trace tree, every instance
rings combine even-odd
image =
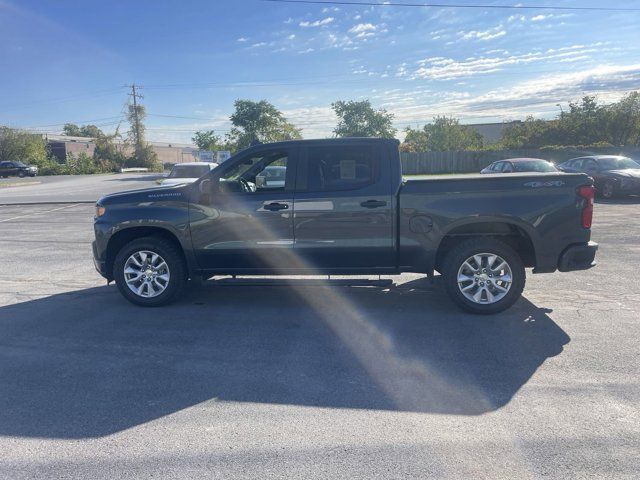
[[[483,149],[483,138],[477,131],[468,126],[460,125],[459,120],[452,117],[438,116],[434,118],[433,123],[425,125],[422,129],[413,129],[407,126],[405,140],[400,148],[404,151],[455,151]]]
[[[388,112],[384,109],[375,110],[368,99],[361,101],[336,101],[331,105],[339,120],[334,132],[337,137],[371,137],[394,138],[397,131],[392,124],[394,115]]]
[[[413,129],[410,127],[405,127],[405,138],[400,146],[400,150],[404,152],[425,152],[429,150],[428,148],[427,135],[423,129]]]
[[[543,120],[529,117],[523,122],[510,125],[503,133],[502,144],[507,148],[538,148],[548,146],[578,146],[607,145],[619,147],[640,145],[640,94],[636,92],[630,92],[618,102],[607,105],[599,105],[594,96],[584,96],[580,102],[570,102],[568,110],[562,111],[554,120]]]
[[[227,137],[227,142],[239,150],[246,148],[256,141],[265,142],[272,142],[297,139],[301,139],[301,131],[287,121],[283,114],[273,105],[266,100],[262,100],[258,102],[239,99],[234,102],[235,111],[230,117],[233,127]]]
[[[39,135],[30,133],[20,130],[7,127],[0,127],[0,161],[21,161],[43,167],[50,163],[50,159],[46,141]]]
[[[152,170],[161,170],[162,166],[158,159],[157,155],[150,145],[147,144],[144,137],[145,132],[144,119],[146,115],[146,108],[138,103],[137,104],[135,90],[133,96],[133,102],[128,105],[127,118],[130,124],[129,139],[134,148],[134,155],[126,160],[126,165],[132,167],[141,167],[148,168]]]
[[[225,150],[227,146],[223,141],[221,137],[215,134],[215,130],[209,130],[207,131],[196,131],[192,139],[196,146],[201,150],[217,151],[218,150]]]
[[[605,107],[603,114],[606,119],[606,129],[605,133],[607,141],[613,145],[618,146],[640,146],[640,93],[636,91],[630,93],[624,97],[618,102]]]
[[[537,148],[548,145],[559,144],[559,135],[558,120],[546,121],[529,116],[522,122],[514,122],[508,125],[504,130],[502,135],[501,144],[504,148],[510,149],[531,148]]]
[[[104,165],[105,170],[110,169],[114,170],[123,167],[127,162],[127,157],[124,153],[122,147],[114,141],[120,136],[118,128],[114,135],[102,135],[96,138],[95,143],[95,147],[93,157],[96,162]]]
[[[63,131],[64,135],[68,136],[87,137],[95,138],[105,135],[97,126],[93,125],[86,125],[80,126],[70,123],[64,124]]]

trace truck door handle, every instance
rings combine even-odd
[[[362,207],[369,208],[374,208],[383,207],[387,205],[387,201],[369,200],[365,201],[360,204]]]
[[[274,211],[285,210],[289,208],[289,205],[287,204],[275,202],[274,203],[270,203],[263,206],[264,210]]]

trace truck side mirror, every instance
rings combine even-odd
[[[201,181],[199,185],[199,190],[201,194],[208,195],[213,193],[217,191],[219,186],[219,178],[215,177],[213,178],[207,178]]]

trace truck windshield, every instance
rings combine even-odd
[[[539,161],[530,161],[514,162],[514,170],[517,172],[556,172],[557,170],[555,166],[550,162],[541,160]]]
[[[177,165],[173,167],[173,168],[168,177],[169,178],[199,178],[206,174],[209,170],[209,165]]]

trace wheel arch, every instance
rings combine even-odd
[[[471,221],[453,223],[444,231],[435,254],[434,266],[437,271],[448,252],[461,242],[474,237],[495,237],[507,244],[518,253],[526,267],[535,267],[537,263],[537,233],[526,223],[512,219],[479,217]]]
[[[174,244],[180,253],[185,263],[187,270],[191,272],[191,264],[185,253],[182,245],[177,235],[166,228],[155,226],[135,226],[133,227],[125,228],[118,231],[112,235],[108,242],[106,250],[106,259],[107,277],[109,281],[113,280],[113,265],[117,254],[128,243],[139,238],[150,237],[162,238]]]

